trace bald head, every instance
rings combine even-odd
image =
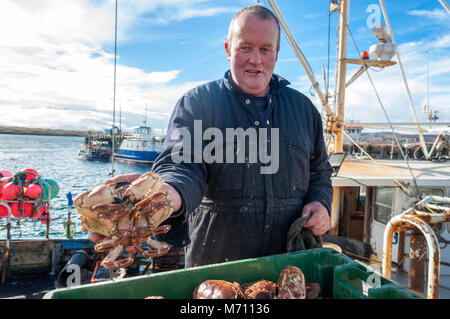
[[[280,26],[277,18],[271,11],[264,7],[257,5],[249,6],[244,8],[235,15],[232,20],[229,27],[227,39],[227,43],[231,48],[234,36],[239,29],[240,31],[239,22],[239,17],[243,15],[247,15],[252,16],[261,20],[272,20],[276,25],[278,29],[277,48],[277,52],[280,48]]]

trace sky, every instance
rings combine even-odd
[[[56,129],[101,130],[112,126],[114,111],[116,125],[129,130],[142,124],[144,120],[152,127],[165,129],[175,104],[184,93],[198,85],[221,78],[229,66],[225,53],[224,46],[230,20],[243,7],[259,3],[253,0],[118,0],[115,106],[114,110],[114,80],[115,0],[1,0],[0,8],[0,125]],[[385,4],[419,122],[428,121],[422,107],[427,103],[427,87],[430,108],[437,113],[440,122],[450,122],[450,15],[437,0],[385,0]],[[278,0],[277,4],[301,50],[308,60],[322,90],[325,91],[324,76],[328,75],[329,94],[333,95],[336,63],[337,13],[328,16],[328,0]],[[353,82],[346,90],[345,120],[360,122],[386,122],[385,110],[392,123],[413,122],[414,118],[398,64],[384,69],[373,68]],[[357,0],[350,3],[348,58],[358,58],[360,53],[378,42],[370,28],[376,21],[385,22],[377,0]],[[283,33],[275,72],[290,81],[292,87],[306,94],[324,115],[323,109],[301,64]],[[347,69],[347,80],[355,73],[358,67],[350,64]],[[264,0],[258,4],[271,6]]]

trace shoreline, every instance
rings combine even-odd
[[[24,135],[32,135],[55,136],[77,136],[82,137],[86,135],[86,131],[69,130],[55,129],[34,128],[30,128],[13,126],[0,126],[0,134]]]

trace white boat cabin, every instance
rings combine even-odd
[[[417,186],[421,195],[432,195],[446,197],[450,197],[450,162],[413,161],[377,160],[361,160],[346,157],[338,171],[332,178],[333,186],[340,188],[339,222],[336,228],[337,235],[355,239],[371,245],[372,253],[367,263],[380,267],[383,257],[383,238],[386,225],[392,217],[400,214],[410,207],[412,203],[417,201],[408,192],[415,195]],[[440,249],[440,289],[441,298],[450,298],[450,247],[446,247],[450,240],[450,222],[431,224],[439,241]],[[409,258],[408,258],[410,239],[408,232],[394,233],[392,251],[392,261],[395,268],[391,278],[406,287],[405,278],[395,277],[394,274],[407,273],[409,268]]]

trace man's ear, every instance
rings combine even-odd
[[[230,52],[230,48],[227,41],[225,41],[224,46],[226,52],[227,58],[227,60],[230,61],[230,56],[231,56]]]

